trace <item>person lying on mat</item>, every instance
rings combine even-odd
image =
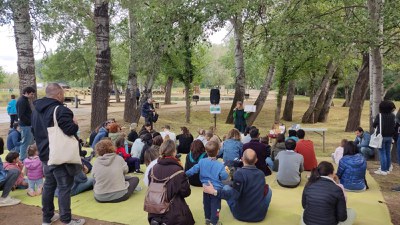
[[[226,200],[234,217],[238,220],[246,222],[258,222],[264,220],[267,213],[272,196],[272,189],[265,183],[265,174],[254,165],[258,161],[256,151],[248,148],[243,154],[242,160],[244,164],[244,166],[236,171],[233,176],[232,186],[225,185],[222,190],[217,191],[211,183],[207,185],[203,185],[204,192]]]

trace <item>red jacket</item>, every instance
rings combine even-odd
[[[317,167],[317,161],[314,149],[314,145],[312,141],[311,140],[307,140],[301,139],[296,143],[296,146],[295,151],[303,156],[304,160],[304,170],[309,171]]]
[[[126,154],[125,147],[120,147],[116,149],[116,153],[117,155],[121,155],[124,159],[126,161],[130,156],[131,158],[131,155],[127,153]]]

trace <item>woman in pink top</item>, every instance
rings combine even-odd
[[[17,169],[18,170],[21,172],[15,184],[15,185],[17,188],[26,189],[28,185],[25,181],[23,171],[22,173],[23,166],[22,162],[19,159],[19,153],[17,152],[9,152],[6,157],[6,161],[3,166],[4,169],[7,170]]]
[[[28,195],[33,197],[34,196],[41,195],[43,186],[43,174],[42,163],[39,158],[38,154],[38,150],[36,144],[35,144],[28,146],[27,153],[28,151],[28,156],[29,157],[24,160],[24,165],[27,172],[28,182],[28,188],[27,193]]]

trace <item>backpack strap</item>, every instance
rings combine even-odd
[[[163,179],[159,179],[154,176],[154,166],[151,171],[151,182],[154,182],[154,180],[161,183],[161,182],[165,183],[163,184],[166,185],[166,183],[174,177],[178,175],[179,174],[184,172],[183,170],[179,170],[170,176]]]

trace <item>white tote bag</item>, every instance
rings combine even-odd
[[[377,128],[375,128],[375,130],[373,134],[372,134],[370,139],[369,146],[373,148],[381,148],[382,146],[383,137],[382,136],[382,127],[381,114],[379,114],[379,124],[380,132],[381,133],[377,134]]]
[[[69,136],[65,134],[59,126],[56,117],[56,113],[58,106],[54,110],[53,116],[54,126],[47,128],[49,141],[49,158],[48,165],[55,165],[68,164],[66,163],[73,164],[81,164],[81,159],[79,153],[79,143],[77,139],[73,136]]]

